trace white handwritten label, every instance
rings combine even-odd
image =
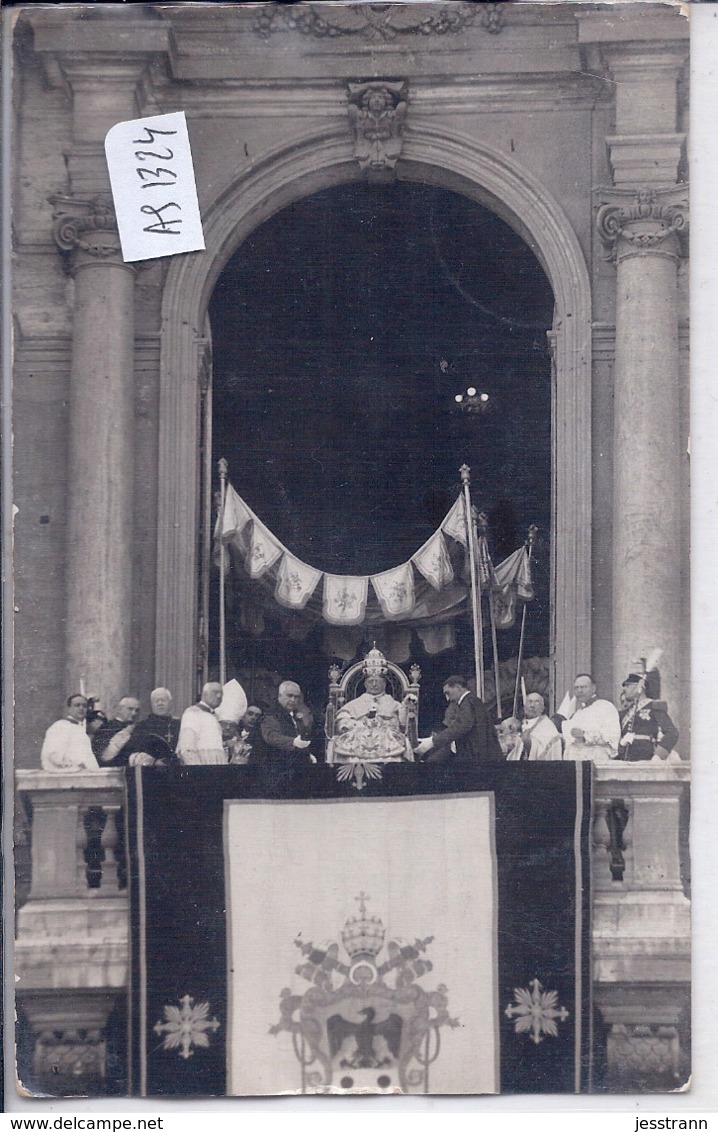
[[[106,135],[105,148],[123,258],[127,262],[156,258],[205,248],[189,139],[184,111],[117,123]]]

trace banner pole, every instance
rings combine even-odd
[[[499,663],[497,633],[495,621],[494,605],[491,599],[491,579],[490,577],[487,591],[491,632],[493,657],[497,718],[501,721],[502,713],[502,706],[500,688]],[[478,518],[478,523],[481,530],[481,537],[486,545],[487,537],[488,521],[483,511]],[[487,551],[487,561],[489,556]]]
[[[220,513],[218,525],[220,552],[219,619],[220,638],[219,643],[219,672],[220,682],[223,686],[226,682],[226,627],[225,594],[226,550],[223,537],[228,467],[228,461],[224,458],[220,458],[218,464],[220,483]]]
[[[84,672],[80,677],[79,684],[79,691],[82,696],[87,699],[86,685],[84,676]],[[86,732],[87,728],[87,723],[86,718],[82,724],[82,730]]]
[[[483,667],[483,646],[480,595],[474,542],[475,532],[471,503],[470,486],[470,468],[464,463],[459,470],[462,480],[464,497],[466,526],[471,578],[471,600],[476,683],[477,696],[483,700],[484,696]]]
[[[517,715],[519,690],[521,679],[527,610],[527,603],[524,601],[523,606],[520,638],[515,687],[512,713],[515,718]],[[529,527],[525,546],[528,551],[528,556],[529,562],[531,561],[533,546],[538,528],[533,524]]]

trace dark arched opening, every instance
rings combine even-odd
[[[275,214],[247,238],[220,275],[209,306],[214,347],[212,457],[227,456],[232,485],[288,549],[318,569],[339,574],[373,574],[406,561],[432,533],[457,495],[460,463],[471,464],[475,502],[489,514],[492,555],[497,562],[521,544],[532,521],[540,528],[533,569],[537,596],[528,609],[525,656],[549,656],[549,535],[551,507],[551,369],[546,337],[553,315],[553,292],[529,246],[493,212],[460,195],[432,185],[397,182],[390,184],[349,183],[308,196]],[[262,671],[299,678],[317,707],[324,702],[327,664],[337,648],[337,634],[318,623],[305,624],[262,597],[256,586],[237,571],[229,594],[228,667],[261,699]],[[468,612],[431,640],[390,628],[381,641],[401,664],[409,656],[421,664],[428,693],[451,670],[472,672],[473,656]],[[487,412],[467,413],[454,398],[471,387],[488,394]],[[518,652],[518,626],[498,634],[501,661]],[[370,628],[342,641],[345,659],[354,641],[357,655],[378,635]],[[216,593],[211,593],[210,669],[217,663]],[[486,668],[492,663],[488,631],[485,646]]]

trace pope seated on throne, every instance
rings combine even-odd
[[[342,705],[336,713],[333,744],[333,759],[337,762],[354,759],[381,761],[413,760],[412,746],[407,735],[407,721],[416,706],[416,696],[409,692],[401,702],[387,692],[388,663],[379,649],[371,649],[362,665],[364,693]]]

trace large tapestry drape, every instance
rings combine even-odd
[[[211,1096],[358,1090],[453,1093],[585,1091],[589,1086],[589,874],[590,764],[500,764],[463,771],[409,764],[392,765],[358,797],[325,766],[279,771],[274,767],[140,768],[128,773],[128,823],[131,872],[132,947],[130,1011],[132,1089],[139,1095]]]

